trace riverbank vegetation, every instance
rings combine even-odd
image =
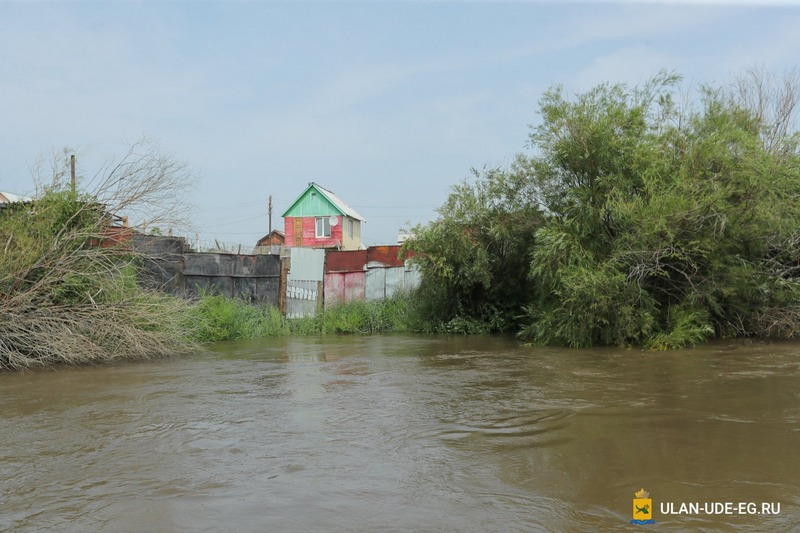
[[[339,304],[318,312],[313,316],[287,319],[276,306],[270,304],[254,305],[245,300],[228,298],[217,295],[202,295],[188,311],[188,319],[192,326],[193,339],[202,342],[257,338],[291,335],[308,336],[312,335],[398,333],[423,330],[423,326],[417,322],[413,307],[413,300],[410,294],[402,293],[381,301],[356,300]]]
[[[348,333],[366,334],[418,330],[422,327],[414,322],[413,301],[409,294],[400,294],[385,301],[355,301],[332,307],[311,317],[288,319],[273,305],[255,306],[248,302],[209,294],[190,300],[143,288],[139,282],[142,259],[125,244],[125,233],[130,234],[130,228],[112,227],[112,216],[96,195],[78,193],[62,180],[53,180],[34,201],[6,205],[0,217],[0,332],[0,369],[21,369],[59,364],[84,364],[172,355],[197,349],[205,342],[287,335],[318,335]]]
[[[509,167],[475,170],[473,179],[454,186],[436,221],[414,228],[415,237],[406,244],[423,274],[416,293],[400,295],[383,302],[351,302],[321,311],[315,317],[287,320],[277,309],[209,295],[194,302],[146,290],[136,282],[142,259],[109,235],[111,213],[132,213],[140,229],[156,226],[180,228],[185,189],[191,178],[183,165],[158,153],[152,143],[137,143],[121,161],[98,173],[92,192],[82,193],[66,181],[67,165],[57,165],[33,202],[7,205],[0,218],[0,369],[153,357],[187,351],[209,341],[287,335],[402,332],[481,333],[513,331],[532,343],[581,347],[600,345],[641,345],[654,350],[686,346],[714,337],[794,338],[800,334],[800,135],[796,116],[800,101],[800,80],[795,72],[778,81],[766,72],[753,72],[724,87],[701,87],[694,93],[680,93],[678,76],[663,73],[642,86],[604,85],[571,97],[559,86],[546,92],[540,103],[541,122],[530,130],[528,153],[519,154]]]
[[[69,182],[69,163],[57,164],[33,201],[5,205],[0,221],[0,367],[17,369],[61,363],[78,364],[125,359],[139,359],[183,352],[195,346],[185,320],[189,302],[138,287],[136,273],[141,265],[138,257],[115,241],[110,213],[120,210],[152,214],[145,221],[170,221],[180,210],[181,199],[177,194],[188,178],[182,165],[160,155],[151,144],[140,143],[98,180],[93,193],[81,193]]]
[[[511,168],[477,171],[472,181],[455,185],[437,220],[414,229],[417,238],[407,244],[422,269],[423,281],[418,295],[425,318],[435,324],[464,323],[468,328],[515,332],[532,343],[581,347],[597,345],[640,345],[656,349],[689,346],[713,337],[744,337],[791,338],[800,334],[800,141],[796,116],[800,95],[797,72],[778,80],[764,71],[753,71],[724,87],[701,87],[693,94],[679,93],[679,77],[663,73],[639,88],[606,84],[570,98],[560,86],[547,91],[540,102],[541,123],[531,128],[528,153],[518,155]]]

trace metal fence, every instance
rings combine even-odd
[[[215,241],[213,248],[189,246],[183,237],[135,235],[132,244],[144,257],[145,267],[141,281],[151,287],[194,297],[204,293],[214,293],[233,298],[243,298],[255,303],[268,303],[278,306],[290,318],[315,315],[321,308],[352,300],[379,300],[388,298],[398,291],[412,289],[419,285],[421,274],[401,255],[399,246],[383,246],[354,251],[340,251],[304,248],[284,249],[284,259],[275,254],[260,254],[232,253],[223,243]],[[237,245],[235,251],[248,249]]]

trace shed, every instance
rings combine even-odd
[[[285,237],[284,232],[277,230],[272,230],[270,233],[258,240],[253,251],[254,254],[280,254],[285,242]]]
[[[0,211],[1,211],[10,204],[15,203],[27,203],[32,201],[32,199],[28,197],[8,192],[0,191]]]
[[[259,239],[255,246],[279,246],[284,245],[285,241],[285,235],[283,231],[277,230],[273,230],[272,232]]]

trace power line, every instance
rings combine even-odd
[[[400,206],[394,205],[390,206],[376,205],[353,205],[353,207],[363,209],[373,208],[380,209],[437,209],[438,206]]]

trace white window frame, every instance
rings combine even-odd
[[[316,217],[315,222],[315,234],[316,238],[331,238],[331,232],[330,217]]]

